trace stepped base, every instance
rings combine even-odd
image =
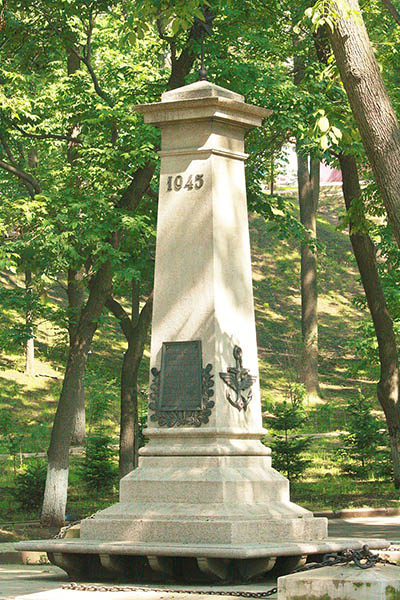
[[[314,540],[318,541],[327,537],[327,520],[323,518],[314,518],[312,513],[290,501],[288,480],[270,466],[269,455],[225,456],[142,456],[139,467],[120,481],[120,502],[81,522],[81,539],[99,541],[123,541],[139,543],[177,543],[183,545],[203,544],[213,546],[228,544],[251,544],[270,543],[284,539],[309,541]]]
[[[268,572],[278,575],[291,572],[305,563],[308,557],[319,557],[323,554],[347,549],[361,549],[366,542],[374,549],[386,548],[389,544],[383,540],[331,539],[327,537],[327,518],[314,518],[312,513],[290,501],[289,481],[271,467],[269,451],[258,442],[249,440],[245,448],[246,454],[198,455],[192,447],[190,455],[158,455],[149,443],[138,467],[120,481],[120,502],[80,522],[80,539],[60,539],[18,543],[15,548],[47,552],[50,560],[76,580],[123,579],[154,582],[174,579],[178,581],[247,580],[261,577]],[[238,444],[237,452],[244,448]]]
[[[294,504],[289,503],[272,503],[268,505],[242,505],[238,507],[233,505],[186,505],[150,504],[147,509],[141,505],[120,503],[98,513],[91,519],[86,519],[81,522],[81,538],[90,541],[120,541],[146,543],[174,543],[192,546],[196,544],[214,545],[229,544],[257,544],[264,541],[269,543],[286,539],[309,541],[317,541],[325,539],[327,535],[327,520],[323,518],[314,518],[312,513],[304,512]]]

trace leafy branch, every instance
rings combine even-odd
[[[19,131],[22,135],[29,138],[42,140],[49,139],[53,139],[57,140],[70,142],[75,143],[82,143],[82,141],[77,138],[66,135],[58,134],[47,133],[39,134],[30,133],[26,131],[15,123],[12,123],[13,127]]]
[[[0,158],[0,168],[1,168],[14,175],[24,184],[32,198],[37,194],[41,193],[41,186],[35,177],[25,171],[19,166],[3,133],[0,130],[0,142],[10,162],[9,163]]]
[[[71,50],[76,56],[81,61],[85,64],[91,78],[96,93],[112,108],[115,104],[115,102],[106,91],[101,88],[98,78],[93,68],[91,60],[92,48],[91,44],[92,40],[93,31],[95,23],[95,18],[92,12],[89,16],[89,21],[87,29],[87,38],[84,46],[83,53],[79,52],[76,46],[72,45]]]

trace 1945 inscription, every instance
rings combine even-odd
[[[190,191],[194,190],[198,190],[202,188],[204,184],[204,174],[196,174],[194,175],[189,175],[185,183],[182,175],[172,176],[168,176],[167,183],[167,191],[175,191],[186,190]]]

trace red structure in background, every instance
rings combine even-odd
[[[320,180],[321,184],[325,184],[338,182],[342,182],[342,175],[341,170],[336,168],[332,168],[324,163],[321,163],[320,168]]]

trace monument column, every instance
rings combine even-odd
[[[163,385],[158,399],[154,397],[150,405],[149,435],[151,442],[143,451],[143,456],[158,452],[169,454],[172,450],[189,455],[193,453],[221,454],[224,450],[239,454],[253,453],[267,455],[268,450],[257,441],[266,433],[262,430],[252,286],[250,251],[244,169],[244,135],[247,129],[258,125],[271,111],[245,104],[240,95],[203,81],[163,94],[162,103],[137,107],[144,114],[146,122],[158,125],[161,129],[161,164],[151,351],[151,367],[160,371],[161,386],[166,377],[174,377],[169,386]],[[204,400],[201,411],[194,411],[196,390],[193,370],[190,375],[185,369],[196,352],[200,351],[203,365],[210,364],[213,378],[212,396]],[[233,351],[236,346],[240,348],[242,364],[249,371],[249,386],[238,395],[219,374],[237,366]],[[177,361],[175,372],[167,353],[181,352],[183,360],[182,368]],[[164,342],[181,342],[164,347],[165,365],[161,365]],[[193,422],[197,417],[201,423],[201,437]],[[157,386],[157,373],[153,370],[151,380],[153,387]],[[235,383],[232,372],[229,382]]]

